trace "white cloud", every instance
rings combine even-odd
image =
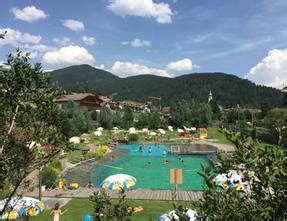
[[[140,75],[156,75],[166,77],[171,77],[171,75],[165,70],[154,68],[148,67],[146,66],[128,62],[115,61],[110,71],[120,77],[126,77]]]
[[[6,61],[1,61],[0,59],[0,68],[6,69],[10,69],[10,66],[6,64]]]
[[[14,15],[16,19],[22,20],[30,23],[37,20],[41,19],[45,19],[47,17],[47,13],[46,15],[45,12],[40,9],[38,9],[34,6],[28,6],[22,9],[14,8],[12,8],[11,11]]]
[[[51,50],[55,49],[52,47],[46,46],[48,45],[40,44],[31,45],[29,44],[25,44],[20,47],[31,50],[41,52],[39,53],[43,53],[50,50]]]
[[[260,62],[249,70],[249,72],[244,77],[258,84],[264,85],[281,89],[284,83],[286,84],[287,82],[287,49],[274,49],[269,51],[267,56]]]
[[[132,41],[125,41],[120,43],[123,45],[131,45],[133,47],[141,47],[145,46],[147,47],[151,45],[150,41],[143,40],[139,39],[135,39]]]
[[[39,35],[31,35],[28,33],[22,33],[21,31],[8,28],[4,28],[6,29],[0,29],[0,33],[4,33],[6,30],[7,32],[6,36],[5,34],[5,39],[1,40],[0,43],[0,47],[4,45],[11,45],[15,47],[19,46],[19,44],[28,43],[38,44],[42,39],[43,38]]]
[[[129,45],[131,43],[129,41],[125,41],[120,43],[123,45]]]
[[[70,65],[85,64],[87,64],[94,65],[95,61],[94,57],[84,48],[76,45],[69,45],[71,46],[66,46],[54,51],[50,51],[46,52],[43,56],[42,62],[46,64],[58,67],[62,67]]]
[[[66,20],[62,21],[62,24],[66,27],[73,31],[83,31],[85,28],[84,23],[80,21],[71,19]]]
[[[170,71],[182,72],[183,71],[191,71],[193,67],[193,64],[191,60],[187,58],[185,58],[183,59],[178,61],[172,62],[170,62],[167,66],[166,64],[166,69]]]
[[[63,38],[53,38],[52,41],[56,43],[64,46],[65,45],[73,44],[72,43],[70,39],[71,38],[65,37],[61,37]]]
[[[30,59],[34,59],[38,57],[38,52],[36,51],[25,51],[23,52],[24,54],[29,53],[29,57]]]
[[[111,0],[111,3],[106,7],[110,10],[115,13],[115,14],[123,17],[128,16],[135,16],[151,18],[155,18],[158,23],[162,23],[163,24],[167,23],[171,23],[172,21],[171,17],[173,16],[173,12],[171,10],[169,6],[169,4],[161,2],[159,3],[154,3],[153,0]]]
[[[216,53],[210,56],[211,58],[215,58],[227,56],[234,54],[241,53],[241,52],[250,51],[254,49],[254,48],[258,48],[258,46],[263,45],[271,41],[271,38],[268,37],[260,40],[249,42],[244,43],[242,42],[237,46],[236,46],[229,50]]]
[[[94,45],[95,43],[95,38],[93,37],[85,36],[84,35],[82,39],[83,41],[86,45]]]
[[[93,67],[100,69],[105,70],[105,65],[103,64],[99,64],[101,65],[96,65]]]

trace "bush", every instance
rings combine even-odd
[[[93,152],[89,152],[84,156],[87,158],[102,158],[104,156],[105,152],[101,151],[97,151]]]
[[[128,141],[131,142],[137,142],[139,139],[139,135],[137,134],[129,134],[128,137]]]
[[[57,177],[57,172],[53,169],[48,167],[44,169],[42,173],[42,184],[49,188],[51,188],[55,184]]]
[[[61,164],[60,160],[56,159],[58,160],[54,160],[50,165],[49,168],[53,169],[57,174],[61,172],[62,168],[62,164]]]

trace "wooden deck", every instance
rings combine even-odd
[[[162,190],[142,189],[132,189],[126,191],[126,199],[149,200],[161,200],[165,201],[168,200],[172,200],[172,194],[171,190]],[[97,188],[80,188],[75,190],[59,190],[55,189],[50,191],[44,191],[42,194],[43,197],[76,198],[87,198],[92,195],[96,191],[101,189]],[[178,190],[176,196],[175,200],[186,201],[195,201],[199,199],[202,195],[202,191],[192,191]],[[108,190],[109,195],[113,198],[118,198],[120,192],[116,191],[112,191]],[[37,197],[38,195],[37,189],[32,192],[26,193],[25,196],[32,196]]]

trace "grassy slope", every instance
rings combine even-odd
[[[233,145],[226,137],[224,134],[218,131],[218,127],[208,127],[207,132],[208,132],[208,136],[218,140],[217,143],[219,143]]]
[[[132,220],[147,221],[154,220],[162,214],[168,211],[172,210],[172,202],[168,201],[154,201],[134,200],[130,200],[130,205],[135,207],[137,206],[141,206],[145,209],[143,212],[133,214]],[[81,221],[86,214],[93,215],[93,204],[87,199],[72,199],[66,206],[62,208],[63,210],[67,209],[68,211],[61,217],[61,221]],[[31,221],[43,221],[50,220],[49,216],[50,210],[46,210],[38,216],[32,218]]]

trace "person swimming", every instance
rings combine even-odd
[[[151,161],[148,161],[148,165],[147,163],[148,167],[151,167],[152,163]]]

